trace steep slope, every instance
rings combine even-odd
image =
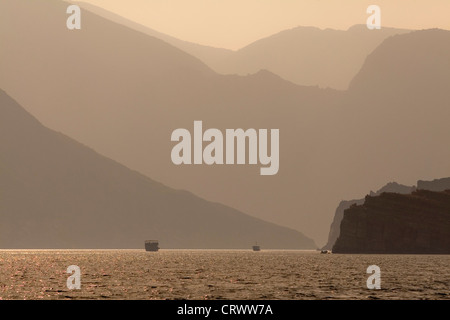
[[[96,153],[92,150],[59,133],[50,130],[44,127],[2,91],[0,91],[0,248],[142,248],[144,240],[151,238],[159,239],[163,248],[249,248],[256,239],[266,248],[315,248],[313,241],[291,229],[281,227],[249,216],[221,204],[208,202],[185,191],[173,190]]]
[[[436,179],[432,181],[426,181],[420,180],[417,182],[417,186],[407,186],[392,182],[387,184],[376,192],[370,191],[369,195],[372,197],[380,195],[385,192],[389,193],[410,194],[417,189],[424,190],[435,191],[439,192],[440,191],[450,190],[450,178],[442,178],[440,179]],[[361,199],[346,201],[341,201],[341,202],[336,210],[334,218],[330,228],[330,231],[327,244],[323,248],[323,250],[331,250],[334,244],[339,236],[341,223],[344,215],[344,211],[354,205],[363,205],[365,201],[365,197]]]
[[[340,226],[344,215],[344,211],[349,208],[353,205],[362,205],[366,199],[358,199],[347,201],[341,201],[336,210],[333,221],[330,227],[330,231],[327,244],[321,250],[332,250],[332,248],[339,236],[340,232]],[[412,187],[399,184],[395,182],[390,182],[377,191],[376,192],[370,191],[370,196],[376,196],[381,194],[385,192],[394,193],[404,194],[408,194],[414,191],[416,187]]]
[[[450,31],[435,29],[429,29],[391,37],[382,43],[374,52],[369,55],[360,71],[354,78],[349,87],[349,91],[364,95],[376,88],[379,95],[390,98],[394,96],[403,96],[415,89],[420,88],[422,94],[426,94],[425,98],[432,98],[434,94],[442,92],[448,88],[450,80],[450,65],[447,58],[450,53],[450,44],[445,40],[449,38]]]
[[[436,192],[425,190],[418,190],[409,195],[405,195],[390,193],[384,193],[379,196],[367,196],[363,205],[355,205],[346,210],[341,225],[341,233],[333,248],[333,253],[363,253],[416,254],[450,254],[450,191],[442,192]]]
[[[363,64],[366,57],[384,40],[393,35],[407,33],[408,30],[385,28],[378,30],[370,30],[364,25],[356,25],[345,31],[329,29],[322,30],[314,27],[299,27],[281,32],[266,38],[257,41],[239,50],[228,57],[219,65],[212,68],[223,73],[235,73],[243,75],[256,72],[261,69],[266,69],[279,75],[283,78],[301,85],[315,85],[337,89],[345,90],[353,77],[357,74]]]
[[[99,7],[85,2],[75,1],[74,3],[78,5],[82,8],[102,17],[128,27],[164,41],[186,52],[202,61],[211,68],[213,69],[224,60],[228,57],[233,54],[234,51],[226,49],[207,46],[181,40],[162,33],[132,21]]]

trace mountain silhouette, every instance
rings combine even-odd
[[[83,10],[82,30],[68,31],[65,25],[67,3],[51,0],[5,0],[0,3],[0,42],[5,49],[0,51],[0,86],[48,128],[62,132],[102,154],[173,188],[187,190],[205,199],[225,204],[256,217],[305,232],[319,243],[325,243],[336,205],[342,199],[364,198],[365,192],[392,180],[412,184],[419,179],[448,176],[450,153],[448,146],[450,107],[450,83],[441,81],[445,73],[450,74],[449,61],[450,32],[439,30],[416,31],[388,38],[369,56],[347,92],[296,85],[267,70],[247,76],[217,74],[198,59],[159,39]],[[280,169],[277,175],[263,177],[259,175],[259,167],[249,165],[213,166],[202,165],[176,166],[171,162],[170,155],[173,144],[170,140],[171,132],[179,127],[192,130],[194,120],[202,120],[205,128],[230,129],[280,129]],[[420,58],[409,48],[417,48]],[[418,76],[425,76],[426,84]]]
[[[244,75],[256,73],[260,70],[268,70],[291,82],[301,85],[327,87],[343,90],[347,88],[351,80],[357,73],[361,67],[367,55],[373,51],[382,41],[391,36],[411,32],[408,30],[383,27],[381,30],[369,30],[366,25],[355,25],[346,30],[322,29],[311,27],[298,27],[283,31],[256,41],[236,51],[200,45],[172,37],[119,16],[104,9],[88,3],[80,2],[81,7],[102,17],[165,41],[199,59],[215,71],[222,74],[233,74]]]
[[[313,27],[298,27],[280,32],[276,34],[254,42],[223,59],[221,64],[211,67],[215,70],[222,73],[234,73],[243,75],[256,72],[260,69],[266,69],[279,75],[283,78],[300,85],[327,87],[343,90],[347,89],[349,83],[362,66],[367,55],[373,51],[382,41],[393,35],[407,33],[408,30],[389,28],[383,28],[379,30],[370,30],[364,25],[356,25],[346,30],[321,29]]]
[[[169,188],[98,154],[94,151],[60,133],[47,129],[2,91],[0,93],[0,248],[142,248],[146,239],[159,239],[162,248],[249,248],[256,239],[266,248],[315,249],[315,243],[298,232],[257,219],[226,206],[201,199],[188,192]]]

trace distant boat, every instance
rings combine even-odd
[[[256,243],[256,244],[252,246],[253,251],[261,251],[261,250],[260,246]]]
[[[145,250],[148,251],[157,252],[159,249],[159,244],[158,240],[146,240],[145,243]]]

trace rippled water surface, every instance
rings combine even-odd
[[[402,255],[350,255],[322,254],[310,251],[263,251],[259,252],[231,250],[162,250],[156,253],[139,250],[1,250],[0,255],[0,299],[290,299],[450,299],[450,256]],[[368,275],[365,270],[371,265],[378,265],[381,269],[381,290],[369,290],[366,286]],[[81,290],[69,290],[66,283],[69,276],[66,271],[71,264],[81,267]]]

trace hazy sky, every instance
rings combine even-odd
[[[156,30],[191,42],[232,49],[237,49],[259,39],[286,29],[298,26],[316,26],[322,28],[346,29],[350,26],[356,24],[364,24],[368,16],[365,9],[371,4],[378,4],[382,10],[382,25],[394,27],[417,29],[437,27],[450,30],[450,0],[83,0],[87,2],[105,8]]]

